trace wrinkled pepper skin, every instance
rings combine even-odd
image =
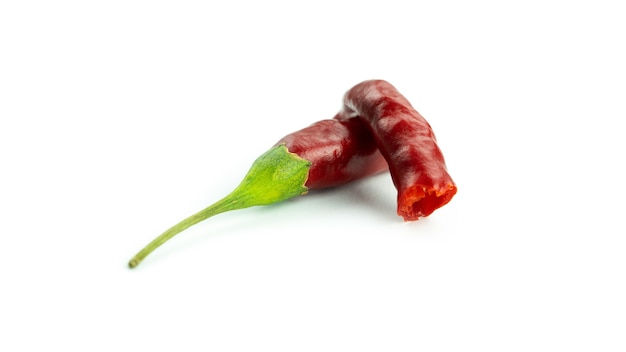
[[[406,221],[417,220],[430,214],[450,201],[457,191],[457,187],[448,173],[444,158],[430,125],[390,83],[382,80],[370,80],[358,84],[345,93],[342,109],[335,118],[345,122],[355,119],[363,121],[373,135],[375,142],[388,164],[391,176],[398,193],[398,214]]]
[[[278,141],[276,145],[284,144],[290,152],[294,153],[303,159],[311,162],[308,179],[304,185],[309,189],[320,189],[338,186],[342,184],[389,170],[386,161],[378,149],[375,141],[370,131],[364,123],[358,119],[350,119],[343,121],[335,119],[327,119],[315,123],[305,128],[287,135]]]

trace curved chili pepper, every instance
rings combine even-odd
[[[437,209],[448,203],[456,193],[457,188],[447,171],[443,155],[437,144],[435,136],[430,125],[390,83],[382,80],[371,80],[357,84],[344,95],[344,106],[335,118],[341,121],[349,121],[353,119],[359,119],[367,125],[374,136],[377,145],[387,162],[395,186],[398,192],[398,214],[406,221],[416,220],[429,215]]]
[[[318,189],[336,186],[383,171],[387,170],[387,163],[378,150],[370,131],[358,120],[341,121],[337,120],[323,120],[308,127],[285,136],[273,147],[256,160],[238,187],[224,198],[195,214],[183,220],[160,235],[134,256],[129,263],[129,267],[134,268],[150,253],[180,232],[208,218],[223,212],[255,206],[275,203],[305,194],[311,189]]]

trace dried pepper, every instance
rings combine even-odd
[[[448,172],[444,158],[430,124],[416,111],[405,97],[398,92],[394,86],[384,80],[371,80],[360,83],[349,90],[344,97],[344,106],[335,118],[342,121],[349,121],[353,119],[359,119],[367,125],[372,133],[379,149],[388,163],[392,179],[398,192],[397,213],[407,221],[416,220],[429,215],[435,210],[448,203],[458,190]]]
[[[160,235],[139,252],[128,262],[131,268],[135,267],[151,252],[180,232],[210,217],[228,211],[261,205],[271,204],[302,195],[311,190],[333,187],[388,170],[398,191],[398,213],[406,222],[430,215],[433,211],[449,202],[456,192],[457,188],[448,173],[443,156],[430,125],[392,85],[382,79],[361,82],[346,93],[342,110],[332,119],[323,120],[283,137],[269,150],[257,159],[237,188],[218,202],[183,220]]]
[[[285,136],[271,149],[256,159],[245,177],[236,189],[218,202],[183,220],[160,235],[139,252],[128,262],[131,268],[137,266],[147,255],[177,234],[191,226],[220,213],[255,206],[272,204],[305,194],[310,190],[336,186],[387,170],[387,164],[378,150],[368,129],[359,121],[341,121],[329,119],[320,121],[308,127]]]

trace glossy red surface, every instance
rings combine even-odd
[[[285,144],[289,151],[312,163],[306,185],[310,189],[319,189],[337,186],[358,179],[388,170],[387,163],[377,148],[375,141],[370,131],[360,120],[356,119],[342,121],[334,119],[327,119],[315,123],[310,126],[283,137],[277,144]]]

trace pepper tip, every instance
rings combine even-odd
[[[128,264],[128,267],[131,268],[131,269],[136,267],[140,262],[141,261],[137,258],[134,258],[130,260]]]

